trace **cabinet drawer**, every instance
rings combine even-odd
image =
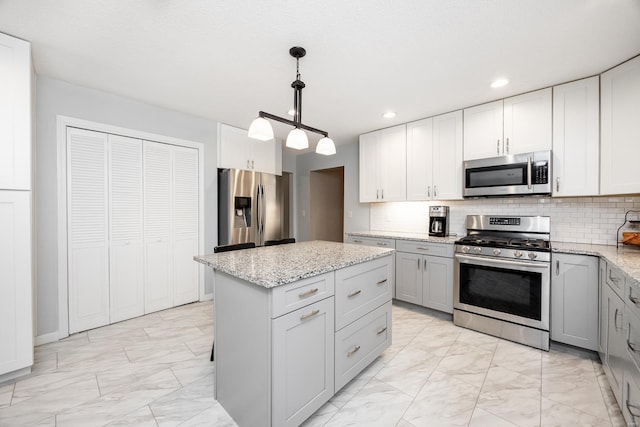
[[[621,298],[625,299],[625,277],[624,273],[614,266],[607,262],[606,277],[606,282]]]
[[[391,343],[391,303],[390,301],[336,333],[335,338],[335,391],[339,390],[381,354]]]
[[[272,319],[287,313],[328,297],[334,295],[334,274],[331,272],[274,288],[272,295]]]
[[[395,239],[385,238],[378,238],[355,236],[347,236],[346,243],[350,243],[371,246],[386,248],[394,249],[396,247],[396,243]]]
[[[454,245],[434,243],[430,243],[415,241],[398,240],[395,248],[399,251],[417,253],[426,255],[446,257],[453,257],[454,249]]]
[[[640,388],[639,384],[640,380],[640,372],[625,371],[623,379],[623,393],[622,400],[618,403],[622,410],[623,415],[628,426],[636,426],[640,424]]]
[[[382,258],[349,267],[336,271],[335,295],[336,299],[336,317],[335,328],[339,330],[386,302],[391,300],[394,283],[393,270],[393,259],[390,255]]]

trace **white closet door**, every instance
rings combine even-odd
[[[171,234],[172,200],[172,176],[171,172],[172,162],[172,149],[170,145],[144,141],[143,146],[144,181],[144,231],[145,249],[144,270],[145,314],[168,308],[173,306],[173,278]]]
[[[142,140],[114,135],[109,135],[109,176],[110,260],[109,264],[110,274],[110,319],[112,323],[139,316],[144,314],[143,252],[142,195]]]
[[[32,295],[31,258],[31,192],[25,191],[0,191],[0,375],[33,365]]]
[[[173,244],[173,261],[174,305],[180,305],[198,300],[198,264],[193,260],[193,256],[198,254],[198,150],[184,147],[174,147],[174,199]]]
[[[67,181],[68,243],[69,332],[72,333],[109,324],[108,211],[107,172],[107,134],[72,128],[67,128]]]

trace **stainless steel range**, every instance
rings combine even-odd
[[[454,270],[454,324],[545,350],[549,350],[550,279],[551,275],[550,217],[535,216],[531,217],[470,215],[466,219],[467,236],[456,242]]]

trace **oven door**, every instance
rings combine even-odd
[[[550,270],[550,264],[541,262],[530,262],[456,254],[454,272],[454,308],[543,330],[549,332]]]

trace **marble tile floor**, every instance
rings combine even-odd
[[[454,326],[449,315],[401,303],[393,303],[393,345],[305,422],[304,426],[550,426],[623,426],[624,422],[596,354],[556,345],[548,353]],[[215,364],[209,361],[212,333],[212,305],[210,301],[191,304],[73,335],[64,340],[36,347],[33,374],[0,385],[0,426],[236,426],[233,420],[213,398],[213,372]]]

